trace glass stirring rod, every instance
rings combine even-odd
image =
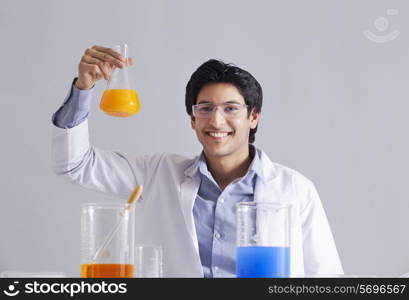
[[[120,213],[121,217],[119,221],[108,235],[104,242],[101,245],[97,250],[93,258],[91,264],[95,264],[97,259],[103,251],[104,249],[110,242],[117,232],[121,225],[124,219],[123,217],[127,211],[129,211],[137,201],[141,194],[143,189],[142,185],[138,185],[134,190],[130,196],[127,203],[127,207],[124,210],[124,211]]]

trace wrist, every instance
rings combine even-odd
[[[93,84],[89,85],[83,83],[77,78],[75,82],[74,83],[75,87],[80,90],[88,90],[92,88],[93,86]]]

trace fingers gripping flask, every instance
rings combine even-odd
[[[100,105],[101,110],[110,116],[121,117],[128,117],[137,113],[140,109],[140,101],[136,90],[135,90],[131,76],[131,71],[128,59],[128,52],[129,50],[127,44],[123,44],[115,46],[114,50],[121,54],[125,59],[125,67],[121,69],[116,67],[112,72],[110,77],[107,83],[107,87],[103,93]]]

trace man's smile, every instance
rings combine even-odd
[[[229,136],[233,134],[233,132],[231,131],[205,131],[205,135],[206,135],[212,138],[213,139],[217,140],[221,140],[228,137]]]

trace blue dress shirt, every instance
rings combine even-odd
[[[254,201],[254,190],[257,176],[261,176],[261,161],[254,146],[250,145],[250,153],[253,158],[252,162],[245,176],[236,179],[232,182],[222,191],[208,170],[203,152],[201,155],[199,165],[199,171],[201,174],[201,184],[194,204],[193,211],[196,229],[199,245],[199,252],[205,277],[235,277],[236,247],[236,204],[240,202]]]
[[[73,82],[70,90],[61,107],[54,113],[52,117],[52,121],[54,125],[60,128],[71,128],[76,126],[86,120],[89,114],[91,105],[92,95],[94,89],[92,88],[88,90],[81,90],[76,88],[74,84],[77,78],[75,78]]]

